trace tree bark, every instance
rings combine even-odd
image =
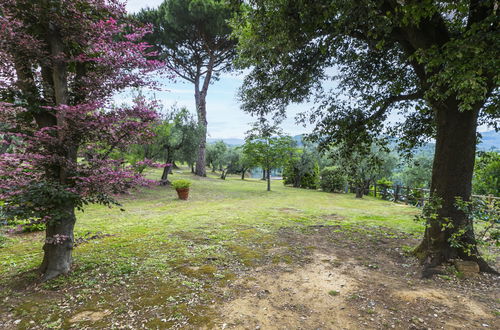
[[[46,228],[46,240],[43,248],[44,252],[44,257],[41,265],[39,269],[42,274],[42,281],[50,280],[62,274],[66,274],[70,271],[72,263],[72,253],[74,238],[73,231],[76,220],[73,203],[67,202],[54,211],[56,218],[49,221]],[[67,64],[62,60],[55,60],[52,66],[52,81],[55,100],[54,101],[56,106],[68,104],[68,95]],[[58,138],[60,145],[59,154],[70,162],[77,163],[77,155],[78,147],[75,145],[71,145],[71,141],[67,141],[62,131],[58,131]],[[49,24],[48,42],[50,46],[52,56],[56,59],[64,52],[64,46],[61,40],[60,34],[55,26]],[[64,186],[68,176],[67,168],[63,165],[59,165],[49,169],[49,175],[56,182]],[[65,113],[60,108],[56,114],[56,122],[57,126],[64,129],[66,125]]]
[[[271,191],[271,175],[270,177],[271,170],[269,167],[266,171],[267,181],[267,191]]]
[[[171,172],[171,166],[167,166],[165,167],[164,167],[162,175],[160,182],[161,185],[169,185],[168,176]]]
[[[197,110],[198,118],[198,122],[202,129],[199,145],[198,154],[198,158],[196,164],[196,168],[195,175],[206,177],[206,143],[207,129],[206,100],[208,89],[211,79],[213,72],[215,58],[211,53],[209,63],[207,64],[206,75],[203,82],[203,85],[200,90],[199,86],[200,82],[200,76],[198,73],[195,80],[195,101]]]
[[[266,180],[267,176],[266,175],[266,171],[263,167],[262,172],[263,170],[263,175],[261,180]]]
[[[165,164],[171,164],[171,166],[166,166],[163,168],[162,177],[161,175],[160,185],[168,185],[169,183],[168,179],[168,175],[172,173],[173,162],[172,155],[173,155],[172,151],[167,149],[167,154]]]
[[[439,199],[440,205],[437,209],[437,218],[428,220],[423,240],[415,252],[424,263],[423,277],[428,277],[438,272],[435,267],[451,259],[457,258],[476,261],[479,265],[481,271],[494,272],[480,256],[478,251],[473,229],[473,222],[466,214],[458,209],[455,204],[457,196],[466,202],[470,199],[476,147],[476,135],[478,111],[459,111],[457,102],[448,100],[446,104],[436,107],[437,113],[437,126],[436,147],[432,172],[431,197]],[[452,226],[442,229],[446,221],[451,221]],[[458,240],[460,246],[452,246],[451,240]],[[456,236],[460,230],[464,230],[464,234]]]
[[[66,216],[52,223],[47,224],[46,231],[46,241],[43,247],[44,255],[39,271],[43,274],[42,281],[46,281],[54,278],[62,274],[67,274],[71,270],[72,260],[72,253],[74,241],[73,229],[76,219],[73,205],[68,205],[65,210]]]
[[[354,197],[358,198],[362,198],[363,197],[363,193],[364,187],[356,186],[355,188],[356,196]]]

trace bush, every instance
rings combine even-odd
[[[318,189],[319,187],[320,176],[319,171],[319,165],[316,163],[312,171],[304,174],[301,181],[301,188]]]
[[[387,188],[392,186],[393,184],[393,182],[385,178],[381,179],[376,181],[377,185],[381,186],[385,186]]]
[[[179,179],[172,182],[172,187],[176,189],[185,189],[190,187],[191,185],[191,181],[183,179]]]
[[[283,171],[283,183],[286,185],[292,185],[295,187],[299,188],[317,189],[319,186],[319,166],[317,162],[310,165],[310,169],[304,172],[304,168],[302,167],[300,159],[291,159]]]
[[[331,192],[338,191],[343,191],[347,183],[347,179],[343,172],[341,168],[337,166],[333,166],[331,167],[325,167],[321,172],[320,186],[323,191]]]

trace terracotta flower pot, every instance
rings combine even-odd
[[[189,188],[179,188],[177,189],[176,189],[179,199],[183,200],[187,200],[189,195]]]

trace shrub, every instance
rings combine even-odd
[[[283,183],[286,185],[292,185],[296,187],[312,189],[317,189],[319,186],[319,167],[317,162],[314,162],[314,164],[309,164],[309,169],[301,163],[301,159],[291,159],[288,163],[283,172]]]
[[[319,171],[319,165],[316,163],[313,168],[310,172],[304,174],[301,181],[301,188],[318,189],[319,187],[320,176]]]
[[[393,182],[385,178],[381,179],[376,181],[377,185],[383,186],[387,187],[387,188],[392,186],[393,184]]]
[[[321,172],[320,186],[323,191],[331,192],[338,191],[343,191],[347,183],[347,179],[341,168],[337,166],[330,167],[325,167]]]
[[[183,179],[179,179],[172,182],[172,187],[176,189],[182,189],[189,188],[191,185],[191,181]]]

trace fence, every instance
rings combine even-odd
[[[373,184],[364,194],[395,202],[403,202],[406,204],[411,204],[422,207],[429,198],[430,194],[430,189],[422,188],[415,188],[399,185],[395,185],[391,186]],[[471,195],[472,198],[485,200],[489,203],[500,202],[500,197],[496,197],[492,195]]]

